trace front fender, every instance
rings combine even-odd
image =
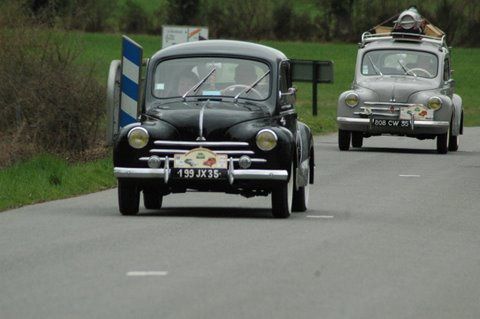
[[[360,111],[360,107],[365,106],[364,102],[369,101],[378,101],[378,95],[373,91],[369,89],[358,86],[356,86],[355,89],[346,91],[340,94],[337,103],[337,117],[357,117],[353,112]],[[350,107],[345,104],[345,97],[350,93],[354,93],[358,95],[359,101],[358,105],[354,107]]]
[[[253,148],[255,155],[267,159],[270,168],[275,169],[285,169],[289,171],[295,151],[295,139],[292,133],[287,129],[277,125],[270,118],[266,118],[245,122],[243,122],[233,126],[226,131],[226,137],[233,141],[247,141]],[[256,134],[263,129],[270,129],[276,134],[278,139],[276,147],[270,151],[261,151],[256,145]]]
[[[453,94],[453,98],[452,98],[454,110],[454,118],[452,124],[452,134],[456,136],[463,134],[463,127],[462,123],[463,119],[462,120],[463,114],[463,103],[462,99],[459,95],[455,94]]]
[[[160,120],[153,121],[146,121],[142,123],[135,123],[127,126],[122,129],[114,146],[113,153],[113,158],[114,166],[138,167],[142,164],[138,160],[138,158],[150,155],[149,150],[155,148],[154,141],[160,139],[171,140],[175,140],[179,139],[179,134],[178,130],[168,123]],[[133,127],[141,126],[147,130],[149,134],[149,143],[143,149],[135,149],[130,146],[127,139],[128,133]]]
[[[296,182],[297,188],[306,186],[313,178],[308,179],[308,174],[310,169],[311,174],[313,173],[312,164],[310,157],[310,151],[313,147],[313,137],[310,128],[302,122],[298,122],[297,135],[297,151],[296,162]]]

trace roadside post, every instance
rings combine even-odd
[[[317,116],[318,112],[318,83],[333,83],[334,79],[333,66],[333,61],[305,60],[294,59],[291,60],[292,72],[292,80],[300,82],[312,82],[312,112],[313,116]]]
[[[121,76],[120,86],[121,90],[120,103],[120,115],[119,120],[120,128],[137,121],[139,105],[140,89],[140,79],[142,62],[143,48],[135,42],[126,36],[122,36],[122,53]]]
[[[138,115],[140,96],[141,73],[143,48],[135,42],[126,36],[122,36],[122,60],[112,60],[110,65],[107,83],[107,95],[106,112],[107,116],[106,139],[106,143],[111,146],[115,140],[121,127],[137,121]]]

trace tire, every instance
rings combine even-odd
[[[437,147],[437,152],[440,154],[445,154],[449,151],[448,150],[449,132],[450,131],[446,132],[447,133],[437,135],[436,141]]]
[[[459,147],[459,138],[460,132],[459,135],[455,136],[451,134],[449,135],[448,144],[448,150],[451,151],[457,151]],[[453,119],[451,122],[451,126],[453,124]],[[450,132],[452,132],[452,130],[450,126]]]
[[[340,150],[343,151],[349,150],[350,145],[351,133],[350,131],[343,130],[339,129],[338,132],[338,145]]]
[[[161,209],[163,200],[163,194],[162,196],[159,192],[152,190],[144,190],[143,192],[144,206],[147,209],[157,209],[155,210]]]
[[[119,210],[122,215],[136,215],[139,210],[139,192],[137,184],[135,182],[124,180],[118,180],[118,198]]]
[[[459,135],[456,136],[450,135],[449,139],[448,148],[449,151],[457,151],[459,147]]]
[[[352,143],[352,147],[361,148],[363,144],[363,136],[361,132],[353,132],[350,134],[352,134],[351,139],[352,137],[351,145]]]
[[[292,207],[292,211],[295,212],[304,212],[308,209],[309,191],[310,171],[310,167],[309,167],[307,179],[307,185],[296,190],[296,186],[293,190]]]
[[[293,174],[291,174],[289,182],[282,182],[272,190],[271,200],[272,204],[272,213],[273,217],[278,218],[288,218],[291,214],[292,200],[292,196],[294,180]],[[293,165],[291,172],[293,173]]]

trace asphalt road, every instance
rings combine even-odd
[[[458,152],[437,156],[434,142],[392,137],[379,137],[366,140],[364,150],[338,152],[335,135],[316,137],[316,183],[311,190],[311,209],[285,220],[270,218],[269,198],[248,199],[220,194],[191,193],[166,197],[164,210],[153,212],[142,211],[142,216],[124,217],[118,215],[115,190],[31,206],[0,213],[0,318],[339,318],[480,318],[480,128],[467,128]]]

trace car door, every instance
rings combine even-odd
[[[453,98],[452,97],[454,93],[455,82],[451,76],[451,72],[450,57],[447,55],[444,60],[443,77],[443,93],[451,98]]]
[[[294,90],[290,88],[292,88],[291,74],[290,69],[290,65],[289,61],[283,61],[279,67],[279,71],[278,86],[279,90],[278,95],[278,119],[277,117],[278,124],[286,128],[291,131],[294,136],[296,136],[297,126],[297,114],[295,108],[295,101],[296,99]]]

